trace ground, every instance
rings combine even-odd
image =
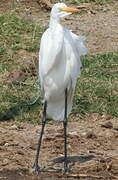
[[[67,174],[68,178],[72,179],[77,176],[81,179],[114,179],[118,174],[118,136],[118,125],[117,120],[105,115],[99,116],[99,114],[93,114],[86,117],[87,121],[70,121],[68,125],[68,154],[71,161],[72,169],[73,173]],[[43,176],[43,179],[53,179],[64,178],[63,173],[56,173],[55,170],[49,169],[48,172],[42,173],[38,176],[32,174],[31,169],[36,151],[38,138],[40,131],[41,127],[34,125],[35,124],[23,123],[17,124],[5,122],[6,123],[1,123],[0,130],[0,160],[0,169],[1,167],[0,177],[11,179],[18,177],[20,179],[39,179]],[[63,128],[62,123],[50,122],[46,125],[45,134],[43,140],[41,155],[41,167],[48,167],[52,166],[55,168],[63,167],[63,161],[59,158],[63,157],[63,146],[64,142],[63,137]],[[10,172],[12,173],[10,176]]]
[[[68,159],[72,162],[68,164],[72,167],[72,172],[65,175],[61,172],[58,173],[54,170],[50,168],[47,172],[40,173],[39,175],[32,173],[31,169],[36,151],[38,138],[41,128],[41,126],[32,123],[24,122],[14,122],[13,120],[4,122],[0,121],[0,179],[17,180],[36,180],[40,179],[47,180],[67,179],[71,180],[75,179],[84,179],[88,180],[95,179],[118,179],[118,119],[114,116],[103,113],[102,114],[96,113],[92,113],[90,114],[86,114],[85,119],[78,119],[78,116],[70,119],[68,125]],[[89,11],[80,15],[79,20],[77,16],[71,16],[66,19],[66,24],[77,33],[87,37],[87,41],[86,43],[89,49],[90,53],[105,51],[118,51],[118,33],[117,29],[118,23],[118,19],[117,8],[118,2],[114,1],[112,4],[101,6],[92,5],[92,13],[90,10]],[[63,136],[63,128],[62,123],[58,123],[53,121],[49,121],[46,126],[45,134],[43,140],[41,155],[41,167],[48,167],[52,166],[56,168],[63,167],[63,144],[64,143]],[[48,24],[49,12],[42,12],[34,0],[33,2],[27,1],[21,1],[17,10],[18,15],[27,18],[32,19],[44,26]],[[2,5],[0,8],[0,12],[11,11],[11,2],[2,0]]]

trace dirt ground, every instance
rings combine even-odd
[[[71,180],[76,179],[84,179],[88,180],[95,179],[118,179],[118,119],[106,114],[100,115],[96,113],[86,115],[85,120],[71,119],[68,124],[68,155],[69,165],[71,166],[72,172],[65,175],[61,172],[56,172],[56,170],[49,168],[48,172],[43,172],[38,175],[31,172],[31,169],[36,151],[38,138],[42,126],[40,126],[25,122],[20,123],[11,121],[12,122],[0,122],[0,179],[2,180],[6,179],[11,180],[50,180],[67,179]],[[98,7],[94,6],[94,14],[89,11],[81,15],[78,21],[78,16],[71,16],[66,19],[66,24],[77,33],[87,37],[87,45],[91,53],[105,51],[118,51],[118,29],[117,31],[118,23],[118,1],[115,2],[111,5],[106,5],[104,8],[100,6]],[[56,169],[63,166],[63,146],[64,142],[63,137],[63,128],[62,123],[58,123],[51,121],[47,123],[43,140],[41,155],[41,167],[48,167],[52,166]],[[48,12],[42,12],[35,1],[21,1],[17,10],[17,13],[23,17],[32,19],[36,22],[44,26],[48,24],[49,14]],[[11,11],[11,2],[3,0],[0,7],[0,12]]]
[[[101,116],[98,114],[94,114],[86,116],[86,120],[76,121],[76,120],[69,122],[68,127],[68,153],[70,162],[69,164],[71,167],[73,173],[66,174],[69,179],[73,179],[77,177],[81,179],[115,179],[118,175],[118,124],[117,119],[110,116],[104,114]],[[55,180],[60,178],[64,179],[63,173],[56,173],[56,170],[50,169],[46,172],[39,174],[39,176],[32,174],[31,169],[33,163],[36,150],[37,146],[38,137],[41,129],[41,127],[28,123],[24,123],[14,124],[14,122],[1,122],[0,129],[0,178],[12,180],[17,178],[18,179],[41,179],[48,180],[55,179]],[[51,166],[56,169],[63,167],[63,146],[64,142],[63,137],[63,128],[62,123],[57,123],[52,121],[47,124],[46,127],[42,145],[41,158],[40,157],[42,167],[49,167]]]

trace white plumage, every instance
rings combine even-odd
[[[41,88],[43,92],[44,97],[44,101],[47,101],[47,116],[55,120],[62,121],[63,121],[64,117],[65,105],[65,89],[67,88],[68,92],[67,103],[67,117],[70,113],[72,108],[72,104],[73,94],[76,84],[77,78],[80,74],[81,63],[80,59],[80,55],[85,55],[87,52],[86,46],[85,48],[84,43],[85,38],[80,36],[78,36],[72,32],[68,29],[62,26],[60,22],[60,19],[72,13],[70,13],[71,9],[70,11],[66,11],[67,7],[64,3],[58,3],[53,6],[51,13],[49,28],[45,31],[41,39],[40,49],[39,56],[39,71],[41,86]]]

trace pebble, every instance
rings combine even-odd
[[[93,131],[88,131],[86,134],[86,138],[89,138],[94,139],[92,138],[97,138],[97,137]]]
[[[96,138],[97,138],[97,137],[94,132],[90,130],[91,131],[86,132],[82,132],[81,135],[82,137],[87,138],[93,138],[91,139]]]
[[[4,141],[6,140],[4,140],[0,142],[0,146],[4,146],[6,142]]]
[[[9,127],[10,130],[17,130],[19,128],[15,125],[11,125],[13,126]]]
[[[8,147],[9,145],[9,143],[5,143],[4,146]]]
[[[88,132],[82,132],[81,135],[82,137],[86,137],[87,133]]]
[[[100,126],[107,128],[111,128],[109,129],[113,128],[113,125],[111,121],[107,121],[109,122],[106,122]]]
[[[72,131],[67,134],[74,136],[78,136],[78,133],[76,131]]]
[[[8,165],[8,159],[4,159],[2,165],[4,166]]]
[[[101,8],[101,11],[106,12],[108,11],[108,8]]]
[[[17,153],[21,155],[25,155],[24,154],[23,150],[18,150]]]

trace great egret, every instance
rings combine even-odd
[[[52,7],[51,13],[49,27],[42,36],[41,40],[39,56],[39,71],[42,93],[43,91],[44,105],[41,134],[38,142],[38,146],[34,164],[33,167],[36,172],[42,170],[38,164],[39,155],[41,143],[47,116],[57,121],[63,121],[64,129],[64,157],[65,155],[64,164],[64,172],[68,171],[67,152],[67,139],[66,134],[67,130],[67,118],[70,113],[72,108],[72,104],[73,94],[76,84],[77,77],[80,75],[80,71],[81,65],[80,56],[86,54],[87,50],[83,43],[85,39],[84,37],[78,36],[72,32],[68,29],[62,26],[60,20],[66,16],[70,15],[70,14],[75,12],[79,12],[79,10],[74,8],[69,8],[63,3],[57,3]]]

